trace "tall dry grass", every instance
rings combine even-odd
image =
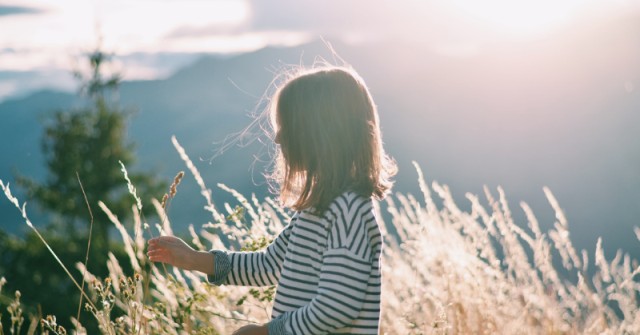
[[[637,261],[620,252],[612,259],[606,259],[599,239],[594,254],[576,250],[571,242],[567,221],[552,193],[545,188],[546,197],[557,214],[553,229],[543,232],[530,208],[524,203],[519,204],[529,222],[517,224],[502,190],[492,191],[485,189],[484,200],[473,194],[466,194],[472,209],[464,212],[456,204],[447,186],[435,182],[427,185],[416,165],[422,194],[419,200],[413,195],[396,194],[376,206],[379,218],[390,217],[390,221],[381,223],[384,235],[381,334],[640,334],[640,268]],[[80,262],[75,266],[89,284],[87,309],[92,312],[103,334],[226,334],[248,322],[265,322],[269,320],[274,288],[215,287],[208,284],[204,274],[149,264],[144,253],[146,240],[155,230],[157,234],[173,234],[165,203],[152,201],[161,219],[150,226],[140,214],[141,205],[133,187],[129,185],[136,200],[132,206],[134,221],[122,223],[110,212],[107,204],[100,203],[100,208],[107,213],[121,236],[134,273],[124,273],[114,254],[109,254],[109,278],[95,278]],[[254,250],[264,247],[289,221],[288,213],[271,199],[247,198],[222,184],[218,184],[219,191],[231,193],[237,200],[236,204],[224,203],[219,209],[212,202],[212,194],[182,147],[173,139],[174,145],[199,185],[204,198],[203,209],[211,213],[212,220],[197,228],[191,225],[189,231],[192,245],[199,250],[230,248],[236,250]],[[27,333],[62,334],[68,332],[57,325],[54,317],[47,317],[37,328],[32,319]],[[7,197],[19,208],[30,226],[25,210],[11,194],[7,186],[1,183]],[[69,333],[86,334],[85,328],[74,319],[75,328]],[[10,307],[16,313],[20,301],[14,301]],[[21,316],[12,316],[13,330]],[[640,240],[640,229],[635,228],[635,233]],[[436,206],[436,196],[443,205]]]

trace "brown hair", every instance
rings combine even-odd
[[[372,98],[363,80],[351,68],[325,66],[296,74],[275,92],[270,111],[271,121],[276,134],[276,143],[280,144],[272,176],[279,186],[280,199],[283,204],[297,210],[312,208],[319,212],[324,211],[337,196],[349,189],[363,196],[381,199],[389,192],[393,184],[391,178],[397,171],[395,162],[385,154],[382,143],[377,110]]]

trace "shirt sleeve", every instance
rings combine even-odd
[[[367,220],[375,220],[371,211],[371,204],[366,202],[351,201],[347,198],[340,201],[334,210],[332,224],[328,239],[328,250],[324,253],[316,296],[305,306],[282,314],[268,324],[269,335],[309,334],[314,335],[327,334],[348,326],[358,317],[364,305],[372,267],[370,243],[365,225]]]
[[[291,231],[292,226],[291,222],[276,238],[266,249],[254,252],[231,252],[220,250],[211,250],[210,252],[215,255],[214,260],[214,274],[208,276],[208,281],[215,285],[220,285],[225,284],[243,286],[263,286],[276,285],[279,279]]]

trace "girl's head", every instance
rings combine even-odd
[[[392,185],[391,177],[396,173],[395,162],[386,155],[383,149],[377,110],[372,98],[363,80],[350,68],[325,66],[296,74],[276,91],[270,110],[271,121],[275,132],[275,142],[280,145],[273,176],[278,183],[281,201],[296,210],[311,208],[321,211],[325,209],[336,196],[347,190],[381,199],[389,192]]]

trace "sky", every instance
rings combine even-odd
[[[165,77],[203,53],[234,54],[255,50],[268,45],[297,45],[319,37],[351,43],[364,43],[375,40],[404,39],[408,42],[425,45],[440,53],[452,57],[472,56],[479,47],[500,40],[523,40],[540,38],[582,20],[639,12],[640,0],[411,0],[389,1],[354,0],[349,1],[251,0],[4,0],[0,2],[0,101],[20,96],[41,88],[74,89],[75,81],[70,74],[73,69],[81,69],[80,56],[99,45],[117,55],[113,70],[124,69],[124,79],[152,79]]]

